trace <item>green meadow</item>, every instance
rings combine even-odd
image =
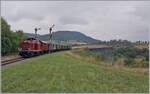
[[[2,82],[1,84],[2,92],[12,93],[10,92],[19,93],[32,93],[30,92],[39,93],[51,93],[49,92],[65,93],[69,92],[76,93],[74,92],[88,93],[92,92],[93,93],[107,93],[112,92],[117,93],[121,92],[130,93],[148,93],[149,89],[149,80],[148,71],[143,71],[146,69],[135,69],[115,67],[111,66],[107,66],[104,64],[98,63],[100,64],[94,63],[96,61],[90,61],[84,60],[75,55],[69,51],[66,51],[62,52],[57,52],[52,54],[48,54],[32,58],[28,60],[22,61],[19,63],[14,64],[2,67],[2,73],[1,71]]]

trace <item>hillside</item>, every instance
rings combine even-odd
[[[61,52],[50,54],[48,54],[32,58],[15,64],[9,65],[4,68],[2,68],[2,92],[13,93],[33,93],[31,92],[38,93],[69,93],[67,92],[74,93],[126,93],[148,93],[149,83],[148,85],[149,80],[148,71],[132,69],[126,68],[112,67],[106,66],[102,64],[97,64],[93,61],[83,60],[83,57],[77,55],[71,52],[67,52],[63,51],[65,52]]]
[[[85,34],[79,32],[73,31],[56,31],[58,32],[53,32],[52,35],[52,39],[55,40],[72,40],[80,42],[91,43],[89,44],[94,43],[98,43],[98,40],[97,40],[85,35]],[[44,34],[46,35],[38,35],[38,38],[45,41],[49,40],[49,34]],[[27,33],[25,34],[29,37],[34,37],[35,35],[36,34]]]

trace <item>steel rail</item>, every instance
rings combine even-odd
[[[7,65],[13,63],[24,60],[26,58],[19,57],[17,58],[15,58],[7,60],[1,61],[1,66]]]

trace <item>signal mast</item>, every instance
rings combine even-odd
[[[35,28],[35,39],[37,39],[37,31],[42,29],[40,28]]]
[[[52,35],[52,29],[55,25],[54,24],[50,27],[49,31],[50,35],[50,41],[51,43]]]
[[[55,25],[53,24],[49,29],[49,35],[50,33],[49,42],[49,49],[50,49],[50,44],[52,41],[52,30]],[[50,50],[49,50],[49,51],[50,51]]]

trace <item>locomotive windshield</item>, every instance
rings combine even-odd
[[[33,38],[29,38],[26,40],[38,40],[34,38]]]

